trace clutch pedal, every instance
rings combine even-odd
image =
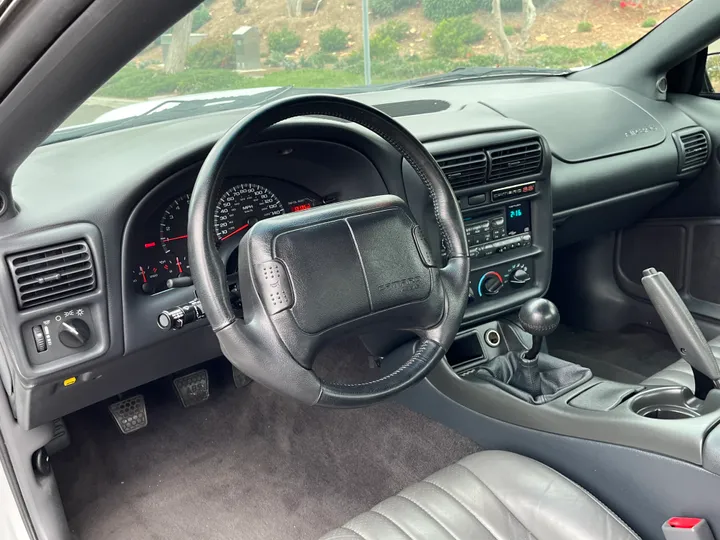
[[[121,432],[126,435],[148,426],[148,420],[144,397],[141,395],[137,395],[114,403],[109,406],[109,410],[113,417]]]
[[[192,373],[173,379],[173,387],[184,408],[187,408],[205,401],[209,398],[209,381],[208,372],[205,368]]]

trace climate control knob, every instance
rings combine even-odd
[[[492,271],[482,276],[478,285],[478,293],[482,296],[491,296],[497,294],[502,288],[504,284],[502,277],[499,273]]]
[[[523,285],[528,282],[531,278],[529,274],[525,268],[519,267],[512,271],[509,278],[509,282],[514,286],[518,287]]]

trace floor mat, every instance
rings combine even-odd
[[[571,361],[591,369],[595,375],[607,379],[632,384],[638,383],[675,362],[679,357],[669,337],[665,334],[638,326],[634,326],[619,332],[592,332],[561,325],[554,333],[547,338],[549,352],[555,356]]]
[[[255,383],[240,391],[229,383],[229,364],[224,363],[227,373],[222,382],[211,378],[211,400],[186,410],[174,399],[168,381],[154,383],[143,390],[148,403],[149,427],[123,437],[108,415],[106,402],[65,417],[74,442],[71,447],[52,458],[70,527],[81,540],[236,539],[314,539],[408,485],[478,449],[476,444],[447,428],[392,402],[357,410],[333,410],[309,407],[274,394]],[[337,364],[331,364],[328,372],[338,371]],[[335,358],[348,356],[341,350]],[[368,363],[366,356],[355,361]]]

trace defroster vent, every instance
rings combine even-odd
[[[478,150],[443,156],[435,158],[443,171],[452,188],[457,191],[485,183],[487,179],[487,158],[484,152]]]
[[[9,255],[6,259],[13,278],[19,308],[24,309],[67,298],[95,289],[96,285],[95,273],[92,255],[88,245],[85,241],[80,240]]]
[[[489,182],[497,182],[520,178],[540,172],[542,167],[543,150],[539,140],[533,139],[492,148],[487,151],[489,160],[489,173],[488,178]]]

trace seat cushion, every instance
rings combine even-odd
[[[694,375],[691,367],[685,360],[679,360],[666,368],[644,380],[641,384],[651,386],[674,386],[678,385],[685,386],[694,391],[695,387]]]
[[[626,540],[639,538],[629,527],[589,493],[551,468],[529,458],[503,451],[484,451],[467,457],[382,502],[369,511],[356,517],[342,527],[323,536],[321,540],[422,540],[426,539],[469,540],[499,539],[556,540],[599,539]]]
[[[670,386],[679,385],[689,387],[694,393],[695,387],[695,383],[692,368],[689,363],[681,359],[643,381],[641,384],[652,386]],[[720,336],[718,336],[708,342],[717,362],[720,366]]]

